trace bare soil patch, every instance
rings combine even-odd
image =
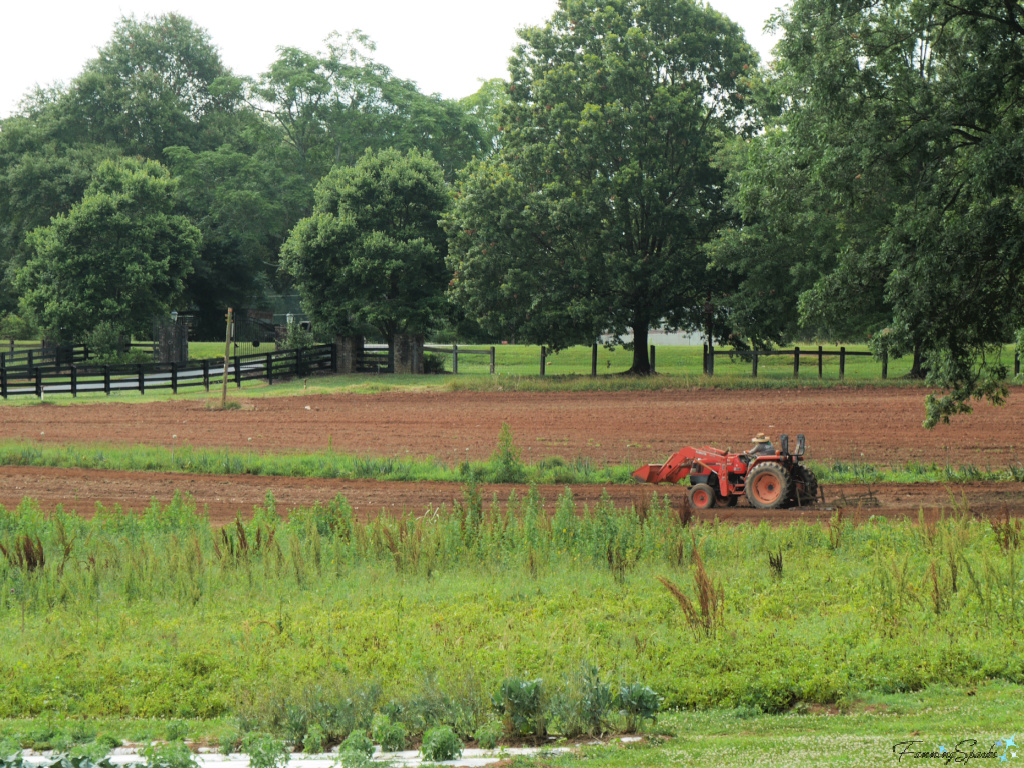
[[[320,395],[272,398],[235,398],[246,407],[227,411],[210,410],[199,400],[136,404],[121,402],[0,407],[0,434],[7,439],[63,443],[186,445],[272,452],[333,450],[377,456],[433,456],[445,461],[484,460],[494,451],[502,422],[508,422],[527,462],[554,455],[570,458],[581,456],[613,464],[658,462],[682,446],[712,444],[721,447],[744,448],[756,432],[806,434],[811,458],[821,462],[844,461],[897,464],[910,461],[998,468],[1024,460],[1024,388],[1014,387],[1008,405],[999,408],[983,403],[970,415],[929,431],[922,428],[925,389],[856,388],[734,391],[698,389],[688,391],[555,393],[449,392]]]
[[[58,443],[219,447],[240,451],[273,452],[333,450],[370,456],[435,457],[448,464],[487,458],[494,450],[502,422],[509,422],[525,461],[534,462],[549,456],[585,457],[600,463],[636,465],[660,461],[685,444],[743,448],[755,432],[807,434],[809,457],[821,462],[848,461],[884,465],[914,462],[998,468],[1024,459],[1024,391],[1016,386],[1006,407],[978,404],[974,414],[928,432],[922,428],[924,390],[868,388],[743,391],[710,390],[639,392],[527,393],[494,392],[338,394],[273,398],[239,398],[244,409],[212,411],[196,400],[138,404],[120,402],[0,407],[0,433],[6,439]],[[32,496],[47,510],[59,505],[89,515],[97,504],[143,510],[153,498],[166,503],[176,491],[190,494],[219,523],[250,512],[270,491],[283,510],[345,495],[361,517],[381,512],[422,514],[462,496],[462,485],[451,483],[409,483],[119,472],[0,467],[0,503],[9,508]],[[1024,483],[974,483],[965,485],[887,484],[872,488],[880,506],[849,504],[850,514],[916,515],[920,508],[933,516],[968,507],[983,514],[1024,509]],[[640,500],[653,486],[621,487],[575,486],[572,491],[581,502],[595,503],[605,491],[620,505]],[[772,520],[823,519],[834,513],[829,508],[771,512]],[[743,506],[710,512],[724,520],[759,520],[764,514]],[[505,500],[513,486],[487,486],[483,494]],[[867,487],[842,486],[848,499],[866,495]],[[551,503],[563,488],[556,486],[540,489]],[[660,487],[679,501],[684,489]]]

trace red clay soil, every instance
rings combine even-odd
[[[59,507],[91,517],[97,506],[142,512],[154,499],[165,504],[178,492],[190,495],[216,526],[228,523],[237,515],[250,516],[255,506],[263,504],[267,492],[273,492],[279,512],[330,500],[340,494],[347,499],[360,519],[367,520],[381,513],[420,515],[448,507],[463,496],[464,486],[454,483],[333,480],[164,473],[121,472],[100,470],[0,467],[0,504],[11,510],[29,496],[45,511]],[[696,516],[701,519],[719,519],[733,522],[769,520],[779,522],[828,520],[839,508],[854,518],[917,516],[922,509],[928,519],[965,510],[992,517],[1007,509],[1015,516],[1024,514],[1024,483],[971,483],[962,485],[910,484],[844,485],[826,489],[826,503],[815,507],[767,512],[752,509],[743,502],[733,508],[719,508]],[[578,504],[595,504],[606,491],[619,507],[642,506],[655,490],[654,486],[616,486],[574,485],[571,489]],[[486,485],[479,488],[488,504],[495,495],[502,504],[514,488],[521,498],[527,491],[526,486]],[[553,514],[557,497],[564,492],[564,486],[543,486],[538,489],[548,510]],[[667,493],[679,510],[686,490],[681,486],[659,486],[657,493]]]
[[[137,404],[118,402],[57,406],[50,403],[0,408],[0,436],[7,439],[60,443],[186,445],[272,452],[333,450],[361,455],[434,457],[447,462],[485,459],[494,451],[502,422],[508,422],[527,462],[554,454],[569,459],[582,456],[613,464],[658,463],[683,445],[710,445],[745,449],[754,433],[807,435],[809,457],[825,463],[841,460],[879,464],[918,462],[1000,468],[1024,461],[1024,388],[1014,387],[1006,407],[978,404],[974,413],[929,431],[922,428],[925,390],[872,388],[741,391],[690,390],[686,391],[553,393],[451,392],[316,395],[304,397],[236,398],[242,409],[214,412],[195,400]]]
[[[915,462],[1002,468],[1024,459],[1024,390],[1015,387],[1005,408],[979,404],[974,414],[929,431],[922,429],[924,389],[849,388],[827,390],[538,393],[469,392],[314,395],[306,397],[240,398],[242,409],[216,412],[193,400],[138,404],[120,402],[0,407],[0,433],[3,439],[48,443],[222,447],[260,452],[319,451],[332,446],[335,451],[374,456],[435,457],[447,463],[485,459],[494,451],[502,422],[509,423],[526,462],[553,455],[571,459],[581,456],[609,464],[659,463],[684,444],[745,448],[755,432],[807,434],[809,457],[821,462],[846,461],[884,465]],[[45,510],[62,505],[88,515],[97,503],[139,511],[153,498],[166,502],[176,491],[189,492],[217,523],[248,513],[271,490],[283,510],[344,494],[361,515],[407,511],[417,514],[449,503],[463,493],[459,484],[386,482],[65,470],[0,467],[0,503],[11,509],[27,496],[37,499]],[[880,485],[873,488],[876,499],[863,499],[865,487],[842,486],[849,511],[860,506],[862,514],[915,515],[922,506],[932,515],[964,503],[985,514],[1024,509],[1024,484],[977,483],[965,485]],[[633,502],[652,487],[608,487],[608,491],[619,504]],[[776,520],[831,516],[830,508],[771,513]],[[759,519],[763,514],[743,506],[715,511],[722,519]],[[578,485],[573,489],[579,501],[594,502],[604,488]],[[554,500],[561,487],[542,488],[543,497]],[[486,488],[505,499],[510,486]],[[682,488],[669,489],[679,499]]]

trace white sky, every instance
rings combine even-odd
[[[289,0],[282,2],[224,0],[5,0],[0,29],[0,117],[7,117],[32,86],[70,81],[109,39],[116,21],[123,15],[145,16],[177,11],[208,31],[224,62],[239,76],[257,76],[275,59],[278,45],[318,51],[329,33],[360,29],[377,43],[375,59],[401,77],[416,81],[422,91],[457,99],[476,91],[480,79],[507,76],[507,59],[518,39],[514,30],[521,26],[542,24],[554,11],[557,0]],[[711,0],[711,5],[744,27],[746,36],[766,60],[775,41],[762,33],[764,23],[783,0]]]

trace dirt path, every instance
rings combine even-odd
[[[205,509],[215,525],[231,522],[237,514],[251,516],[254,506],[262,504],[268,491],[274,494],[279,511],[331,500],[339,494],[347,498],[359,517],[366,520],[383,511],[390,514],[422,514],[462,498],[464,487],[458,483],[356,481],[162,473],[145,473],[6,467],[0,468],[0,505],[10,509],[29,496],[47,511],[59,506],[91,517],[98,503],[111,510],[116,505],[127,511],[142,511],[155,499],[165,504],[178,492],[191,494],[200,509]],[[1024,517],[1024,483],[973,483],[964,485],[910,484],[847,485],[826,489],[827,505],[823,508],[785,510],[765,514],[744,505],[718,509],[701,517],[735,521],[758,521],[766,515],[775,522],[828,519],[839,505],[862,518],[875,513],[887,517],[916,516],[922,508],[928,518],[966,508],[980,514],[995,515],[1005,507]],[[651,486],[610,486],[576,485],[571,488],[578,503],[594,504],[607,492],[619,507],[639,503],[655,489]],[[513,487],[521,497],[527,490],[525,486],[487,485],[480,488],[487,502],[496,494],[500,502],[505,501]],[[543,486],[538,490],[553,513],[555,499],[565,490],[563,486]],[[683,497],[682,487],[659,487],[678,503]]]
[[[334,450],[376,456],[433,456],[447,462],[484,459],[494,451],[502,422],[508,422],[527,462],[555,454],[570,459],[580,456],[615,464],[658,462],[683,445],[713,444],[722,447],[744,448],[755,432],[806,434],[811,458],[821,462],[852,461],[881,464],[909,462],[1002,467],[1024,460],[1024,389],[1016,386],[1005,408],[979,404],[974,414],[928,432],[922,428],[924,389],[866,389],[727,391],[710,390],[639,392],[539,393],[473,392],[342,394],[240,400],[244,408],[225,412],[207,410],[201,401],[178,401],[143,404],[113,403],[0,407],[0,434],[3,438],[54,443],[102,443],[224,447],[265,452]]]

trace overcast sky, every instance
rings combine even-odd
[[[331,3],[302,0],[240,2],[233,0],[14,0],[5,3],[0,31],[0,118],[8,115],[32,86],[70,81],[109,39],[116,21],[125,14],[140,17],[174,11],[186,16],[208,31],[225,64],[240,76],[258,76],[274,59],[277,46],[289,46],[317,52],[329,33],[361,29],[377,43],[376,60],[390,67],[397,76],[416,81],[422,91],[459,99],[477,90],[479,79],[507,76],[507,59],[517,40],[515,30],[520,26],[542,24],[555,10],[557,0],[335,0]],[[710,5],[739,23],[764,60],[775,41],[762,33],[763,25],[782,0],[712,0]]]

